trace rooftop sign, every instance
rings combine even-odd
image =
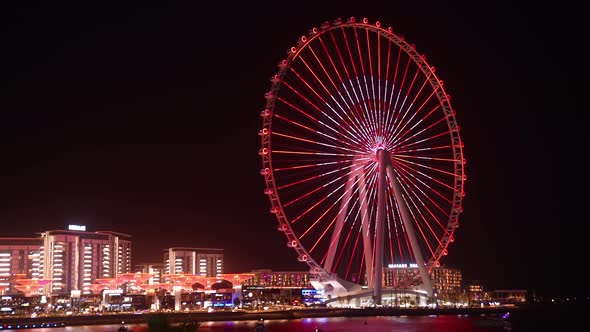
[[[68,230],[77,231],[86,231],[86,226],[84,225],[79,225],[72,224],[68,225]]]

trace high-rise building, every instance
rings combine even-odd
[[[215,277],[223,273],[223,249],[209,248],[197,248],[176,247],[165,249],[164,256],[164,262],[167,274],[191,274],[210,277]]]
[[[79,290],[84,294],[90,293],[90,285],[98,278],[113,278],[120,274],[131,272],[131,243],[129,235],[107,231],[88,232],[78,228],[78,230],[53,230],[40,233],[43,240],[44,266],[43,277],[51,281],[46,292],[53,294],[69,294],[73,290]]]
[[[39,292],[46,295],[52,294],[70,295],[72,290],[80,290],[82,294],[90,294],[90,286],[97,278],[113,278],[123,273],[131,273],[131,243],[129,235],[109,231],[87,232],[84,226],[70,225],[69,230],[52,230],[39,233],[40,237],[32,238],[0,238],[0,294],[7,293],[14,294],[19,292],[15,287],[22,279],[43,280],[43,289]]]

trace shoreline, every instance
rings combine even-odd
[[[124,320],[125,324],[138,324],[147,323],[147,318],[164,315],[170,323],[179,323],[189,321],[203,322],[210,321],[230,321],[292,319],[328,317],[356,317],[379,316],[406,316],[429,315],[470,315],[501,314],[527,309],[520,307],[497,307],[493,308],[400,308],[365,308],[361,309],[341,308],[325,308],[303,309],[272,311],[260,311],[214,312],[187,312],[171,313],[159,312],[136,314],[73,315],[62,316],[30,317],[2,317],[0,321],[2,325],[37,325],[50,322],[69,326],[92,325],[104,325],[121,324]]]

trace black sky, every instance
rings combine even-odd
[[[85,224],[91,230],[110,230],[130,234],[134,244],[134,262],[161,261],[163,248],[180,246],[225,248],[226,272],[241,272],[253,269],[305,270],[276,227],[260,175],[259,142],[260,112],[278,62],[302,34],[326,21],[352,16],[381,21],[425,53],[451,96],[465,146],[467,182],[461,225],[444,264],[462,269],[465,280],[481,280],[490,288],[528,288],[547,293],[574,294],[588,293],[588,284],[575,281],[584,261],[587,217],[583,204],[586,194],[584,116],[588,103],[581,104],[582,69],[585,61],[579,8],[556,5],[491,3],[449,4],[434,2],[361,1],[351,6],[338,1],[339,6],[276,2],[235,8],[228,4],[211,4],[209,8],[194,6],[112,6],[76,7],[49,4],[19,8],[2,6],[0,35],[2,93],[0,131],[1,164],[0,169],[0,236],[33,236],[36,232],[62,228],[71,223]]]

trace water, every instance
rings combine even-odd
[[[590,302],[584,305],[577,305],[541,306],[509,312],[508,318],[498,314],[399,316],[345,317],[286,319],[280,320],[264,320],[265,332],[314,332],[317,328],[322,332],[424,332],[428,331],[445,332],[481,332],[504,331],[516,332],[543,331],[590,331]],[[197,332],[254,332],[258,320],[247,320],[243,321],[202,321]],[[61,328],[48,328],[5,330],[0,331],[59,332],[118,332],[119,324],[107,325],[68,326]],[[128,324],[129,331],[138,332],[148,332],[147,324]]]
[[[317,329],[322,332],[419,332],[434,331],[441,332],[462,331],[469,332],[502,331],[510,331],[510,324],[499,315],[470,316],[466,315],[433,315],[429,316],[394,316],[309,318],[282,320],[264,320],[265,332],[313,332]],[[202,332],[227,332],[231,331],[242,332],[254,332],[258,321],[253,320],[248,321],[202,322],[197,331]],[[120,325],[109,325],[68,326],[61,328],[20,329],[11,331],[50,332],[116,332]],[[129,331],[138,332],[148,332],[147,324],[128,324]]]

